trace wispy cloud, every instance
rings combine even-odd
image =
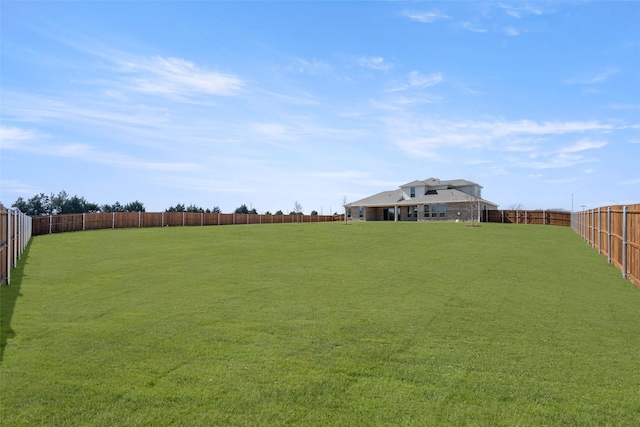
[[[414,70],[409,73],[405,82],[390,89],[389,92],[393,92],[404,91],[410,89],[421,89],[433,86],[438,84],[442,82],[443,78],[442,73],[423,74],[419,72]]]
[[[504,28],[504,34],[508,36],[516,36],[520,35],[520,31],[512,26],[508,26]]]
[[[30,129],[24,129],[20,128],[0,125],[0,149],[8,149],[19,148],[24,142],[32,140],[45,138],[46,136],[37,131]]]
[[[388,71],[393,68],[393,64],[386,62],[383,57],[359,57],[358,60],[358,64],[363,67],[375,70],[384,71]]]
[[[459,23],[459,27],[463,29],[468,31],[480,33],[484,33],[488,32],[488,30],[480,26],[479,24],[467,21],[463,21]]]
[[[290,72],[310,74],[324,74],[329,72],[333,69],[330,64],[324,61],[316,59],[311,59],[311,60],[299,58],[295,58],[291,63],[284,67],[284,70]]]
[[[441,20],[446,19],[450,19],[450,17],[443,13],[435,11],[403,11],[400,15],[413,21],[424,23],[432,23]]]
[[[611,67],[601,71],[590,73],[584,73],[568,78],[564,82],[568,84],[589,85],[602,83],[606,81],[618,73],[618,69]]]
[[[601,148],[607,145],[607,141],[593,141],[584,139],[577,142],[570,146],[564,147],[558,150],[558,153],[574,153],[583,151],[593,149]]]
[[[512,121],[497,120],[489,121],[453,121],[415,118],[407,116],[403,118],[398,117],[385,119],[390,139],[402,150],[411,156],[422,157],[436,160],[443,159],[444,153],[450,153],[450,149],[476,152],[485,151],[502,153],[509,163],[532,168],[566,167],[586,161],[581,153],[587,150],[605,147],[607,143],[603,141],[584,139],[566,145],[564,136],[576,133],[593,132],[609,132],[613,126],[597,122],[537,122],[528,120]],[[549,144],[559,145],[564,144],[557,148],[549,149]]]
[[[512,17],[516,18],[520,18],[525,15],[541,15],[545,13],[542,9],[529,3],[517,3],[513,2],[508,4],[504,3],[500,3],[499,7],[504,10],[506,14]]]
[[[196,163],[168,162],[155,162],[131,156],[99,149],[91,145],[82,143],[71,143],[57,144],[49,138],[43,138],[38,133],[13,127],[13,128],[2,127],[2,150],[11,150],[29,153],[35,155],[74,159],[84,162],[102,164],[136,170],[177,171],[189,171],[200,168]],[[28,144],[19,144],[23,141],[28,141]]]
[[[229,96],[237,93],[244,85],[243,81],[237,76],[208,70],[203,70],[192,62],[181,58],[156,56],[150,58],[130,56],[126,59],[118,59],[120,70],[126,77],[131,89],[144,93],[160,95],[173,95],[190,96],[203,94],[221,96]]]

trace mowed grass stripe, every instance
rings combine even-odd
[[[346,225],[333,223],[109,230],[36,236],[12,277],[16,286],[2,288],[2,361],[0,365],[1,417],[9,425],[578,425],[640,425],[640,321],[640,292],[570,229],[547,226],[486,224],[474,229],[461,224],[375,223]]]

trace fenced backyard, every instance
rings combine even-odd
[[[2,284],[10,282],[10,267],[15,267],[16,263],[32,236],[74,231],[108,229],[177,226],[211,226],[253,224],[282,224],[344,221],[344,214],[338,215],[200,213],[188,212],[124,212],[53,215],[36,217],[31,218],[14,209],[2,209],[0,211],[0,234],[1,256],[0,272],[2,279]],[[512,224],[533,224],[571,227],[621,271],[624,277],[632,281],[636,286],[640,287],[640,204],[625,206],[608,206],[572,213],[564,211],[544,210],[491,210],[483,212],[483,222]]]
[[[640,426],[639,369],[640,325],[637,321],[640,293],[570,228],[490,223],[475,228],[449,221],[430,224],[376,222],[347,225],[328,223],[273,226],[135,228],[45,235],[34,238],[13,273],[12,285],[2,288],[0,358],[3,398],[0,413],[2,425],[22,426],[45,425],[145,426],[150,425],[304,425],[449,426],[472,425],[510,426],[521,425]]]

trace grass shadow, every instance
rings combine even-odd
[[[11,323],[17,300],[21,295],[20,290],[24,272],[24,268],[30,248],[30,244],[28,244],[21,256],[17,264],[16,268],[11,270],[11,279],[10,286],[4,286],[0,287],[0,363],[4,358],[4,353],[8,340],[13,338],[17,335],[12,328]]]

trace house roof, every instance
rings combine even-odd
[[[359,206],[366,207],[380,207],[409,206],[442,203],[471,202],[471,196],[469,194],[452,187],[460,187],[476,185],[481,188],[478,184],[462,179],[452,180],[439,180],[435,178],[430,178],[423,181],[418,180],[405,184],[396,190],[384,191],[368,197],[346,204],[347,207]],[[418,186],[426,184],[428,193],[409,199],[404,199],[402,188]],[[498,205],[484,199],[479,199],[480,203],[494,206]]]
[[[403,199],[401,190],[390,191],[382,192],[372,196],[348,204],[345,206],[361,206],[365,207],[384,206],[407,206],[442,203],[465,202],[471,201],[470,195],[455,189],[436,190],[436,194],[427,194],[411,199]],[[479,199],[480,203],[494,205],[494,203],[483,199]]]
[[[455,187],[476,185],[482,188],[479,184],[466,180],[462,179],[448,180],[442,180],[432,177],[424,180],[416,180],[400,186],[400,188],[421,186],[424,185],[431,187],[444,186],[451,186]]]

